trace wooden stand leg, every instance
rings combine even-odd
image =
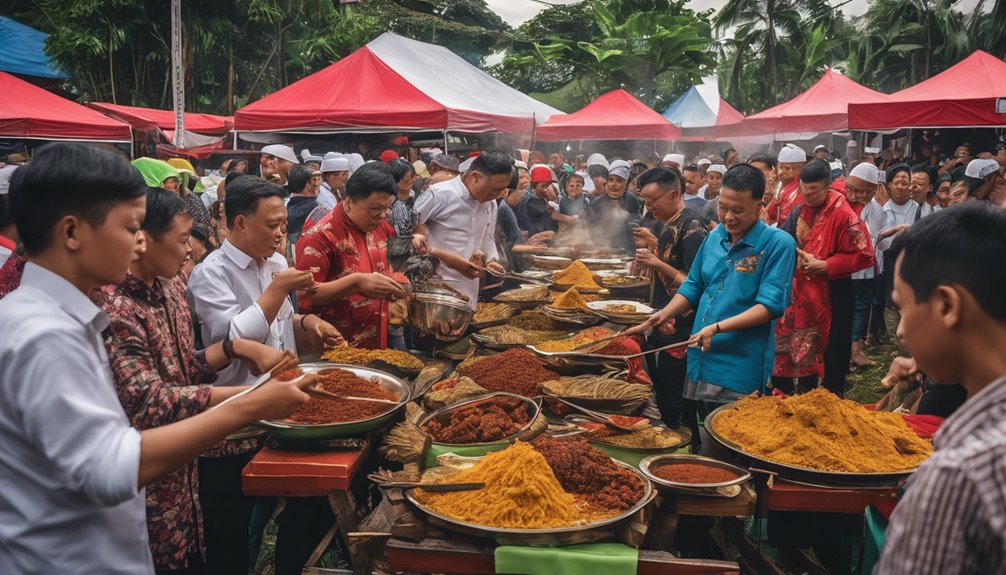
[[[355,507],[352,496],[348,491],[334,490],[328,493],[328,501],[336,520],[313,552],[304,568],[305,572],[312,572],[320,559],[328,548],[337,531],[340,532],[344,549],[350,554],[349,558],[355,572],[362,575],[366,573],[363,565],[352,556],[348,534],[356,530]]]

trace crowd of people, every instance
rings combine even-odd
[[[702,450],[701,418],[717,407],[754,392],[800,393],[821,386],[842,396],[848,370],[871,364],[868,347],[889,337],[884,316],[903,310],[897,334],[902,351],[890,368],[890,392],[879,408],[949,416],[971,397],[937,445],[937,456],[919,473],[929,492],[909,491],[917,505],[894,516],[896,540],[925,548],[934,562],[981,552],[974,565],[1002,567],[1001,486],[987,506],[989,469],[1001,470],[1005,432],[1000,414],[1004,393],[1006,316],[996,290],[1003,271],[993,263],[1006,256],[1006,147],[973,157],[965,145],[943,164],[930,145],[910,164],[891,154],[867,155],[850,145],[842,158],[821,146],[809,153],[793,144],[745,159],[732,149],[719,156],[687,158],[682,153],[639,159],[530,151],[526,163],[491,149],[462,159],[435,149],[411,152],[390,148],[371,158],[333,151],[320,156],[279,143],[262,148],[257,171],[244,159],[230,160],[202,178],[187,160],[126,159],[112,150],[61,142],[36,149],[30,162],[4,172],[0,211],[0,328],[13,335],[0,341],[0,427],[7,456],[0,469],[8,488],[0,492],[0,572],[246,573],[255,559],[265,503],[241,495],[240,472],[263,443],[263,434],[243,428],[250,420],[283,418],[306,399],[312,376],[291,382],[270,381],[254,394],[239,395],[286,352],[301,354],[346,342],[361,348],[406,347],[403,328],[392,320],[394,303],[408,297],[401,273],[413,256],[436,256],[443,279],[473,307],[494,274],[522,270],[522,254],[547,252],[551,246],[592,246],[633,254],[633,273],[651,279],[650,304],[660,311],[629,331],[650,350],[686,340],[694,345],[646,357],[657,405],[667,425],[693,429],[693,451]],[[288,504],[277,541],[276,573],[298,573],[321,533],[305,508]],[[933,536],[925,521],[934,514],[959,522],[976,518],[994,534],[957,522],[963,534]],[[917,572],[886,554],[881,572]],[[962,503],[951,510],[925,507],[952,496]],[[979,358],[990,341],[997,352]]]

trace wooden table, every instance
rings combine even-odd
[[[776,478],[772,481],[764,483],[759,491],[759,511],[761,515],[767,511],[792,511],[851,514],[863,515],[867,506],[874,505],[882,509],[890,509],[897,500],[897,488],[892,487],[874,488],[853,488],[813,486]]]
[[[317,572],[315,566],[328,547],[337,530],[343,539],[346,550],[351,549],[346,535],[356,529],[355,506],[349,487],[366,460],[370,451],[370,443],[365,441],[361,447],[320,451],[290,451],[266,447],[256,454],[245,468],[242,475],[242,486],[245,495],[285,497],[326,497],[335,516],[335,523],[313,552],[305,566],[305,573]],[[364,567],[354,560],[353,564],[355,573],[366,573]]]
[[[495,544],[489,542],[483,543],[455,541],[427,538],[418,543],[392,538],[387,543],[387,561],[390,568],[395,571],[443,573],[474,575],[495,574]],[[739,573],[739,566],[733,562],[678,558],[667,552],[640,550],[637,573],[641,575],[714,575]]]

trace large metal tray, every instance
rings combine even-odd
[[[490,445],[505,442],[512,442],[518,439],[526,441],[533,439],[529,432],[541,410],[541,402],[533,399],[506,392],[493,392],[457,402],[436,410],[422,418],[418,424],[421,429],[425,430],[426,424],[432,420],[440,418],[460,408],[492,399],[498,397],[506,397],[515,399],[525,403],[529,417],[528,423],[515,433],[491,442],[458,444],[451,444],[437,441],[440,445],[453,446],[479,446]]]
[[[285,421],[257,421],[252,425],[269,430],[277,435],[293,439],[330,439],[361,435],[384,426],[392,421],[411,398],[412,391],[409,385],[397,377],[382,371],[366,367],[326,362],[301,363],[298,367],[303,371],[309,373],[331,368],[345,369],[361,377],[374,380],[384,389],[396,395],[399,403],[386,412],[368,419],[328,424],[304,424]]]
[[[734,402],[713,410],[705,419],[704,426],[709,435],[719,444],[740,456],[742,460],[757,463],[757,467],[766,471],[774,472],[783,477],[816,485],[840,487],[891,487],[901,485],[917,468],[896,472],[872,473],[831,472],[769,460],[761,456],[747,452],[741,447],[717,433],[713,424],[717,415],[725,410],[737,408]]]
[[[632,516],[647,505],[654,498],[655,494],[652,484],[638,469],[616,460],[612,460],[618,465],[628,470],[640,478],[644,486],[644,493],[638,502],[628,509],[612,517],[576,526],[546,529],[515,529],[491,527],[462,521],[439,513],[424,506],[414,495],[414,489],[407,490],[404,494],[410,503],[429,517],[432,523],[463,534],[494,539],[500,544],[549,545],[563,545],[588,542],[614,538],[615,528],[618,524],[631,520]]]

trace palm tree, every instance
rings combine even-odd
[[[844,58],[844,46],[850,29],[845,23],[840,13],[825,0],[729,0],[713,18],[714,29],[721,34],[736,26],[731,36],[723,39],[719,45],[723,82],[727,98],[749,113],[767,107],[793,95],[815,79],[822,68]]]

